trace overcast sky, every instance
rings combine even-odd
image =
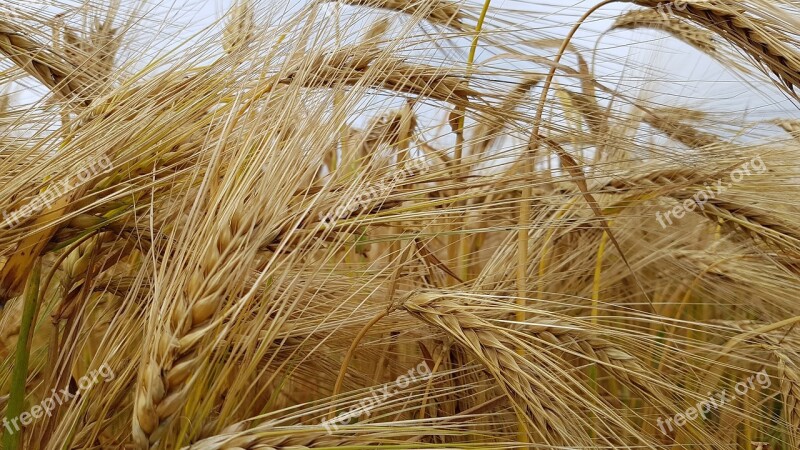
[[[638,30],[630,31],[620,30],[603,35],[598,47],[597,77],[600,81],[630,94],[635,94],[643,90],[648,93],[651,101],[709,111],[747,113],[751,120],[781,117],[800,118],[797,107],[778,90],[768,85],[749,85],[741,80],[741,75],[725,68],[708,56],[659,32]],[[149,0],[143,10],[148,18],[137,25],[132,36],[136,40],[131,45],[140,56],[144,48],[150,49],[147,53],[151,58],[200,32],[196,39],[219,32],[219,19],[229,8],[231,0]],[[522,23],[533,32],[547,33],[555,37],[562,37],[579,16],[599,0],[564,1],[563,5],[543,4],[552,2],[505,0],[492,0],[488,21],[492,24],[493,14],[503,8],[524,11],[529,15]],[[614,18],[623,9],[613,5],[600,10],[576,35],[574,42],[582,48],[590,49],[596,44],[599,34],[608,29]],[[289,0],[256,0],[259,10],[271,12],[260,16],[261,21],[273,21],[284,12],[301,9],[307,1]],[[64,9],[65,5],[77,5],[87,0],[8,0],[2,8],[31,8]],[[123,8],[129,8],[135,3],[124,0]],[[146,59],[138,64],[148,64]]]
[[[620,30],[604,35],[599,46],[599,53],[605,62],[598,64],[598,77],[602,80],[629,90],[646,89],[661,95],[657,101],[711,111],[746,111],[754,117],[768,118],[777,117],[800,117],[797,108],[780,92],[769,86],[753,86],[742,82],[739,74],[725,68],[708,56],[660,32],[643,30],[631,31]],[[493,0],[491,7],[529,11],[533,16],[525,23],[533,29],[540,29],[560,38],[580,15],[595,4],[598,0],[562,1],[527,1]],[[186,27],[183,36],[214,23],[230,7],[230,0],[171,0],[162,4],[171,5],[174,29]],[[582,47],[590,49],[594,46],[600,33],[608,29],[616,15],[626,7],[610,5],[599,11],[577,34],[574,42]],[[306,3],[295,0],[271,0],[258,3],[271,9],[296,10]],[[490,23],[493,10],[489,12]]]

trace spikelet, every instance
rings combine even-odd
[[[774,123],[779,126],[785,131],[791,135],[796,140],[800,141],[800,120],[794,120],[785,119],[781,120],[776,120]]]

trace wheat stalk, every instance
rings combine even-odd
[[[364,83],[374,87],[460,105],[470,104],[470,98],[480,99],[486,96],[469,87],[467,80],[450,69],[438,67],[407,63],[400,59],[380,55],[382,51],[365,45],[357,45],[322,54],[316,57],[313,71],[294,71],[278,83],[289,83],[297,79],[305,87],[334,87],[338,85],[353,85]]]

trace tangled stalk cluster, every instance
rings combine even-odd
[[[116,0],[75,6],[59,0],[41,11],[0,5],[0,213],[6,220],[0,234],[0,404],[3,449],[122,448],[149,449],[474,448],[796,448],[800,440],[800,305],[800,192],[798,188],[800,45],[798,4],[787,0],[607,1],[549,15],[545,2],[525,9],[447,0],[370,0],[314,1],[296,5],[240,0],[203,32],[176,28],[145,0]],[[777,93],[794,109],[760,109],[705,110],[676,101],[690,85],[637,80],[628,69],[646,69],[615,53],[656,37],[738,77],[751,99]],[[762,386],[704,409],[696,405],[755,378]],[[683,412],[700,410],[703,419],[685,420]],[[407,377],[417,367],[427,367],[426,377]]]

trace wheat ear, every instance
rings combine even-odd
[[[348,5],[361,6],[384,9],[401,12],[416,17],[426,20],[431,23],[454,28],[458,30],[466,31],[463,23],[464,17],[457,3],[443,0],[339,0],[340,2]]]
[[[274,431],[267,433],[255,429],[236,433],[224,433],[201,440],[190,446],[182,448],[185,450],[299,450],[326,447],[346,446],[347,442],[340,437],[330,436],[324,431],[314,431],[292,434],[291,432],[281,435]],[[366,445],[364,441],[358,439],[359,445]]]
[[[472,314],[464,312],[464,305],[446,298],[442,298],[431,294],[420,294],[406,301],[404,308],[412,315],[446,333],[453,338],[484,365],[486,371],[501,384],[502,389],[515,406],[518,415],[522,415],[522,421],[533,428],[527,431],[535,442],[560,443],[559,431],[567,430],[567,426],[562,419],[562,412],[555,408],[556,403],[545,394],[539,393],[531,374],[530,363],[514,349],[519,347],[506,333],[482,319]],[[580,433],[570,437],[580,443]]]
[[[381,89],[410,94],[459,105],[481,106],[470,103],[470,98],[477,99],[484,97],[479,91],[470,88],[466,78],[449,69],[421,64],[410,64],[399,58],[384,56],[382,50],[365,45],[355,45],[346,47],[335,51],[318,55],[313,65],[315,69],[311,72],[304,70],[293,71],[277,82],[287,84],[296,80],[306,87],[333,87],[339,85],[353,85],[362,84]]]
[[[737,200],[719,197],[708,200],[698,212],[722,219],[727,226],[748,231],[768,242],[772,242],[780,247],[800,248],[800,232],[796,227],[766,210]],[[692,199],[695,193],[683,190],[670,195],[678,200]]]
[[[251,229],[253,217],[236,213],[228,219],[221,219],[219,223],[225,224],[218,229],[215,240],[205,248],[203,257],[195,267],[191,267],[182,291],[177,297],[168,316],[169,320],[154,335],[154,354],[144,363],[139,378],[133,418],[133,432],[134,440],[140,448],[147,448],[158,443],[183,405],[190,386],[189,379],[201,364],[202,358],[198,353],[200,342],[215,325],[211,319],[226,297],[228,287],[236,283],[241,276],[233,275],[243,260],[249,253],[242,251],[241,247]]]
[[[722,219],[728,226],[749,231],[767,241],[782,246],[800,246],[800,231],[789,223],[769,211],[759,207],[747,204],[727,196],[716,196],[706,200],[701,207],[696,208],[696,212]],[[600,187],[601,192],[606,191],[615,192],[631,190],[644,190],[654,192],[682,201],[695,198],[698,189],[707,189],[704,183],[711,182],[722,173],[703,173],[694,169],[678,168],[669,168],[613,180]]]
[[[678,18],[662,14],[658,11],[653,9],[645,9],[643,10],[632,10],[618,16],[610,30],[621,29],[635,30],[636,29],[645,28],[663,31],[703,52],[710,54],[714,54],[718,51],[714,39],[713,34],[704,29],[696,27]]]
[[[693,149],[722,144],[721,139],[713,134],[701,131],[689,125],[683,123],[673,114],[649,110],[644,116],[644,121],[649,125],[665,134],[671,139],[678,141],[688,147]]]
[[[769,29],[756,19],[748,16],[745,9],[739,7],[736,2],[725,0],[674,0],[670,1],[652,0],[631,0],[636,4],[664,11],[666,9],[674,14],[694,22],[716,33],[744,51],[777,75],[791,93],[795,86],[800,86],[800,56]]]
[[[600,364],[619,379],[661,405],[670,405],[671,401],[651,375],[651,371],[637,359],[617,346],[572,325],[547,318],[533,318],[521,325],[518,332],[501,328],[471,312],[468,303],[429,293],[415,294],[403,306],[411,314],[445,332],[481,361],[492,376],[502,383],[507,395],[524,410],[528,407],[529,423],[547,440],[551,430],[560,430],[562,438],[567,432],[579,433],[569,437],[580,440],[580,432],[576,430],[571,431],[559,415],[559,411],[547,397],[537,393],[536,383],[530,374],[540,372],[536,370],[533,363],[519,353],[517,349],[529,349],[531,355],[544,344],[590,360]]]
[[[83,87],[94,84],[90,80],[78,78],[76,71],[70,64],[58,58],[51,52],[28,38],[22,28],[0,19],[0,53],[4,54],[17,65],[57,94],[68,100],[80,94]]]
[[[800,370],[794,362],[783,351],[776,351],[774,352],[778,359],[778,370],[780,381],[780,388],[784,404],[784,412],[791,437],[791,448],[796,448],[800,443]]]

